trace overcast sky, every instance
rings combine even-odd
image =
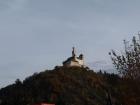
[[[110,62],[110,57],[109,59],[108,52],[112,49],[120,49],[123,47],[122,40],[126,39],[130,40],[132,36],[137,34],[140,29],[140,0],[0,0],[0,87],[3,87],[10,83],[14,82],[18,78],[22,80],[35,72],[39,72],[46,69],[51,69],[57,65],[61,65],[61,62],[71,55],[71,49],[74,45],[77,49],[77,53],[83,53],[86,59],[86,63],[90,63],[90,64],[99,62]]]

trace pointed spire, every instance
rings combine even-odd
[[[76,55],[76,51],[74,46],[72,52],[72,57],[75,57]]]

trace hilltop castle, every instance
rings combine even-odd
[[[78,58],[76,55],[76,51],[74,46],[72,52],[72,57],[70,57],[65,61],[63,62],[63,66],[68,67],[76,66],[79,67],[84,67],[84,58],[83,54],[80,54]]]

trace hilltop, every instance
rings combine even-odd
[[[126,80],[119,77],[118,75],[105,73],[100,72],[96,73],[94,71],[87,68],[72,67],[66,68],[68,67],[57,67],[53,70],[46,70],[42,72],[33,74],[32,76],[28,77],[23,81],[21,81],[17,79],[14,84],[12,84],[0,90],[0,105],[32,105],[36,103],[45,102],[54,103],[57,105],[109,105],[110,101],[111,101],[113,105],[139,105],[140,103],[140,91],[139,86],[140,88],[140,82],[131,80]]]

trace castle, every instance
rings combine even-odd
[[[74,66],[79,67],[84,67],[84,58],[83,54],[80,54],[78,58],[76,55],[76,51],[74,46],[72,52],[72,57],[70,57],[65,61],[63,62],[63,66],[66,67],[70,67]]]

